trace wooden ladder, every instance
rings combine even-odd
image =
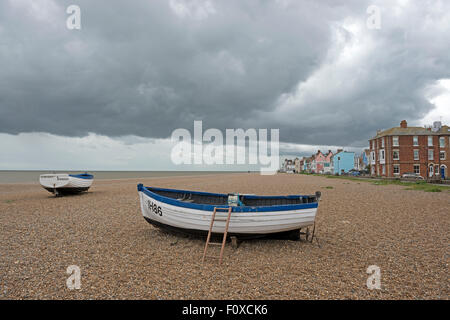
[[[232,208],[231,206],[227,208],[214,207],[214,210],[211,219],[210,227],[206,241],[203,255],[202,262],[203,263],[206,257],[212,258],[219,259],[219,264],[221,264],[223,256],[224,249],[226,242],[230,219],[231,217]],[[216,242],[210,242],[210,240],[214,223],[216,215],[216,212],[221,210],[229,212],[226,220],[226,224],[223,237],[222,243]],[[208,256],[206,255],[208,247],[209,244],[214,245],[221,245],[220,257],[214,256]]]

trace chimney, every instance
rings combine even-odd
[[[406,120],[402,120],[400,124],[400,127],[403,128],[407,128],[407,121]]]

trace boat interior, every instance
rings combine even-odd
[[[237,194],[232,194],[228,195],[224,194],[214,194],[198,192],[193,192],[181,190],[172,190],[153,188],[146,188],[150,191],[162,196],[185,202],[200,204],[217,205],[229,205],[229,196],[234,196]],[[240,204],[238,205],[245,206],[265,206],[286,205],[312,203],[317,202],[320,197],[320,191],[314,195],[267,196],[244,195],[246,194],[238,195]]]

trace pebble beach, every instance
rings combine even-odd
[[[56,198],[36,183],[0,184],[0,299],[449,299],[450,289],[449,272],[450,191],[426,192],[419,190],[410,190],[398,185],[378,185],[368,182],[293,174],[280,174],[273,176],[263,176],[256,173],[234,173],[230,174],[147,178],[140,179],[95,180],[88,192],[78,195]],[[316,233],[318,240],[313,242],[272,239],[259,239],[244,241],[236,249],[227,244],[222,265],[213,260],[201,262],[205,239],[170,233],[148,224],[142,217],[136,187],[138,183],[151,186],[226,193],[234,192],[266,195],[309,194],[321,191],[322,195],[316,218]],[[77,265],[81,271],[81,288],[69,291],[66,284],[67,266]],[[381,289],[369,290],[367,286],[367,268],[372,265],[379,266]]]

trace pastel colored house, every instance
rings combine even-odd
[[[308,173],[311,173],[312,159],[312,157],[308,157],[304,159],[304,168],[303,170]]]
[[[323,164],[323,173],[327,174],[331,174],[332,172],[332,171],[331,161],[333,154],[331,150],[329,150],[327,154],[325,156],[325,160]]]
[[[324,165],[326,161],[326,157],[319,149],[318,151],[314,156],[315,165],[314,168],[314,173],[324,173]]]
[[[301,158],[300,160],[297,156],[294,160],[294,173],[297,173],[301,172]]]
[[[332,159],[333,174],[338,174],[347,173],[351,170],[354,169],[355,163],[355,153],[353,152],[349,152],[341,150],[340,150],[330,158]]]

